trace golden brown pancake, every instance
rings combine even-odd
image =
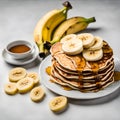
[[[56,83],[63,86],[67,86],[73,89],[75,89],[79,90],[83,92],[98,91],[106,87],[112,83],[114,82],[113,73],[114,75],[114,65],[113,52],[112,48],[108,45],[108,43],[104,41],[103,44],[103,56],[101,60],[91,62],[87,61],[86,61],[82,55],[82,53],[74,56],[67,55],[63,52],[61,46],[63,45],[59,42],[58,42],[52,46],[50,50],[52,57],[51,75],[50,78]]]

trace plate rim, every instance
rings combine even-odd
[[[113,83],[109,86],[105,88],[104,89],[97,92],[91,92],[85,93],[80,91],[74,90],[71,91],[75,91],[73,92],[62,89],[63,88],[59,85],[55,83],[51,83],[53,85],[50,85],[50,82],[48,79],[49,82],[49,83],[46,84],[45,79],[43,77],[43,72],[47,77],[47,78],[50,76],[45,72],[45,68],[46,64],[48,66],[50,66],[50,64],[45,62],[48,62],[48,60],[51,64],[51,61],[49,61],[51,59],[51,55],[48,55],[41,63],[39,67],[39,74],[41,79],[41,83],[47,88],[51,91],[57,94],[66,96],[66,97],[74,99],[94,99],[104,97],[114,92],[118,89],[120,88],[120,81],[117,81]],[[75,92],[77,93],[78,92],[80,93],[79,95],[75,97],[72,95],[71,94]],[[83,97],[84,96],[80,96],[81,93],[82,94],[86,95]],[[55,86],[54,88],[56,87],[55,91],[52,87]],[[60,89],[61,89],[59,93],[58,90]],[[44,71],[43,69],[44,67]],[[89,97],[90,96],[92,97]]]

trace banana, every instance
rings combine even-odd
[[[30,72],[27,74],[27,78],[28,77],[32,78],[35,85],[39,83],[39,77],[37,73],[35,72]]]
[[[13,95],[17,93],[17,90],[16,83],[7,83],[6,85],[5,83],[4,90],[5,92],[10,95]]]
[[[29,77],[26,77],[22,79],[17,82],[16,85],[19,92],[20,93],[26,93],[32,89],[34,84],[33,79]]]
[[[88,49],[91,50],[97,50],[102,48],[103,44],[103,39],[100,37],[96,37],[98,36],[94,37],[95,43]]]
[[[100,60],[103,56],[103,50],[101,49],[97,50],[93,50],[95,51],[91,50],[83,50],[83,57],[88,61],[96,61]]]
[[[79,39],[82,40],[83,44],[84,49],[85,48],[88,48],[92,46],[95,42],[94,36],[92,34],[88,33],[84,33],[77,35],[78,40]]]
[[[67,102],[68,102],[66,97],[64,96],[57,96],[59,97],[54,97],[51,101],[50,99],[49,105],[50,109],[54,112],[62,112],[64,109],[65,111],[65,109],[67,106]]]
[[[9,80],[12,82],[16,82],[23,78],[27,75],[27,73],[26,69],[25,69],[21,67],[15,67],[17,68],[12,68],[14,69],[10,70],[9,75]]]
[[[40,52],[43,53],[45,53],[44,44],[44,42],[42,34],[43,29],[46,23],[50,18],[52,16],[59,11],[55,9],[56,10],[53,10],[44,15],[38,22],[34,29],[34,40],[38,47]]]
[[[51,16],[52,16],[58,12],[58,10],[54,9],[56,10],[53,10],[44,15],[38,22],[34,29],[34,39],[35,41],[38,45],[42,43],[43,42],[42,37],[42,32],[43,28],[48,20],[49,20]]]
[[[43,88],[39,86],[34,88],[33,88],[30,93],[30,97],[32,101],[37,102],[41,100],[42,100],[45,95],[45,92]]]
[[[72,38],[74,39],[71,39],[63,43],[62,44],[62,48],[63,52],[69,55],[75,55],[81,53],[83,50],[83,46],[82,41],[76,38]]]
[[[46,52],[49,52],[44,48],[44,44],[46,41],[50,41],[51,39],[51,37],[55,28],[62,22],[65,20],[66,20],[68,10],[72,8],[71,4],[68,2],[64,2],[66,3],[63,3],[64,8],[60,9],[50,10],[52,11],[50,11],[41,18],[38,22],[34,30],[34,39],[36,43],[37,44],[40,51],[41,52],[46,54]]]
[[[51,41],[52,33],[55,28],[62,22],[65,20],[66,20],[67,14],[67,8],[66,7],[61,10],[59,10],[52,16],[51,17],[46,23],[43,29],[43,34],[42,32],[43,38],[43,40],[46,41]]]
[[[96,21],[95,18],[95,17],[88,18],[77,16],[79,17],[73,17],[66,20],[59,25],[56,29],[53,35],[53,37],[51,43],[52,44],[56,43],[56,42],[60,41],[61,38],[66,35],[76,33],[81,31],[87,28],[87,26],[91,23]]]
[[[59,41],[62,43],[66,42],[72,39],[75,39],[76,37],[76,35],[74,34],[70,34],[65,36]]]

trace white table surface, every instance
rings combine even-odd
[[[64,120],[62,119],[71,120],[100,120],[104,119],[113,120],[120,120],[120,89],[113,93],[108,96],[99,99],[85,100],[73,100],[69,99],[69,104],[68,109],[64,112],[60,114],[55,114],[50,110],[48,106],[48,102],[56,95],[44,87],[46,92],[45,99],[39,103],[35,103],[30,100],[29,93],[24,95],[18,94],[14,96],[10,96],[4,93],[3,88],[4,84],[8,82],[8,74],[11,68],[17,67],[4,62],[2,55],[2,51],[5,47],[8,42],[19,39],[33,41],[33,31],[36,24],[40,18],[42,16],[50,10],[57,8],[61,8],[63,0],[0,0],[0,120],[57,120]],[[95,35],[100,36],[108,42],[114,50],[115,56],[120,56],[120,1],[118,0],[70,0],[73,7],[73,9],[69,11],[68,17],[76,16],[80,16],[89,17],[95,16],[96,20],[96,23],[90,24],[88,29],[84,32],[89,32]],[[33,71],[38,72],[40,64],[40,60],[38,60],[28,65],[24,66],[28,71]]]

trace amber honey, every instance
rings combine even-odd
[[[31,48],[26,45],[17,45],[12,47],[9,49],[10,52],[15,53],[24,53],[29,51],[30,49]]]
[[[51,66],[48,66],[46,69],[46,73],[49,75],[51,75]]]

